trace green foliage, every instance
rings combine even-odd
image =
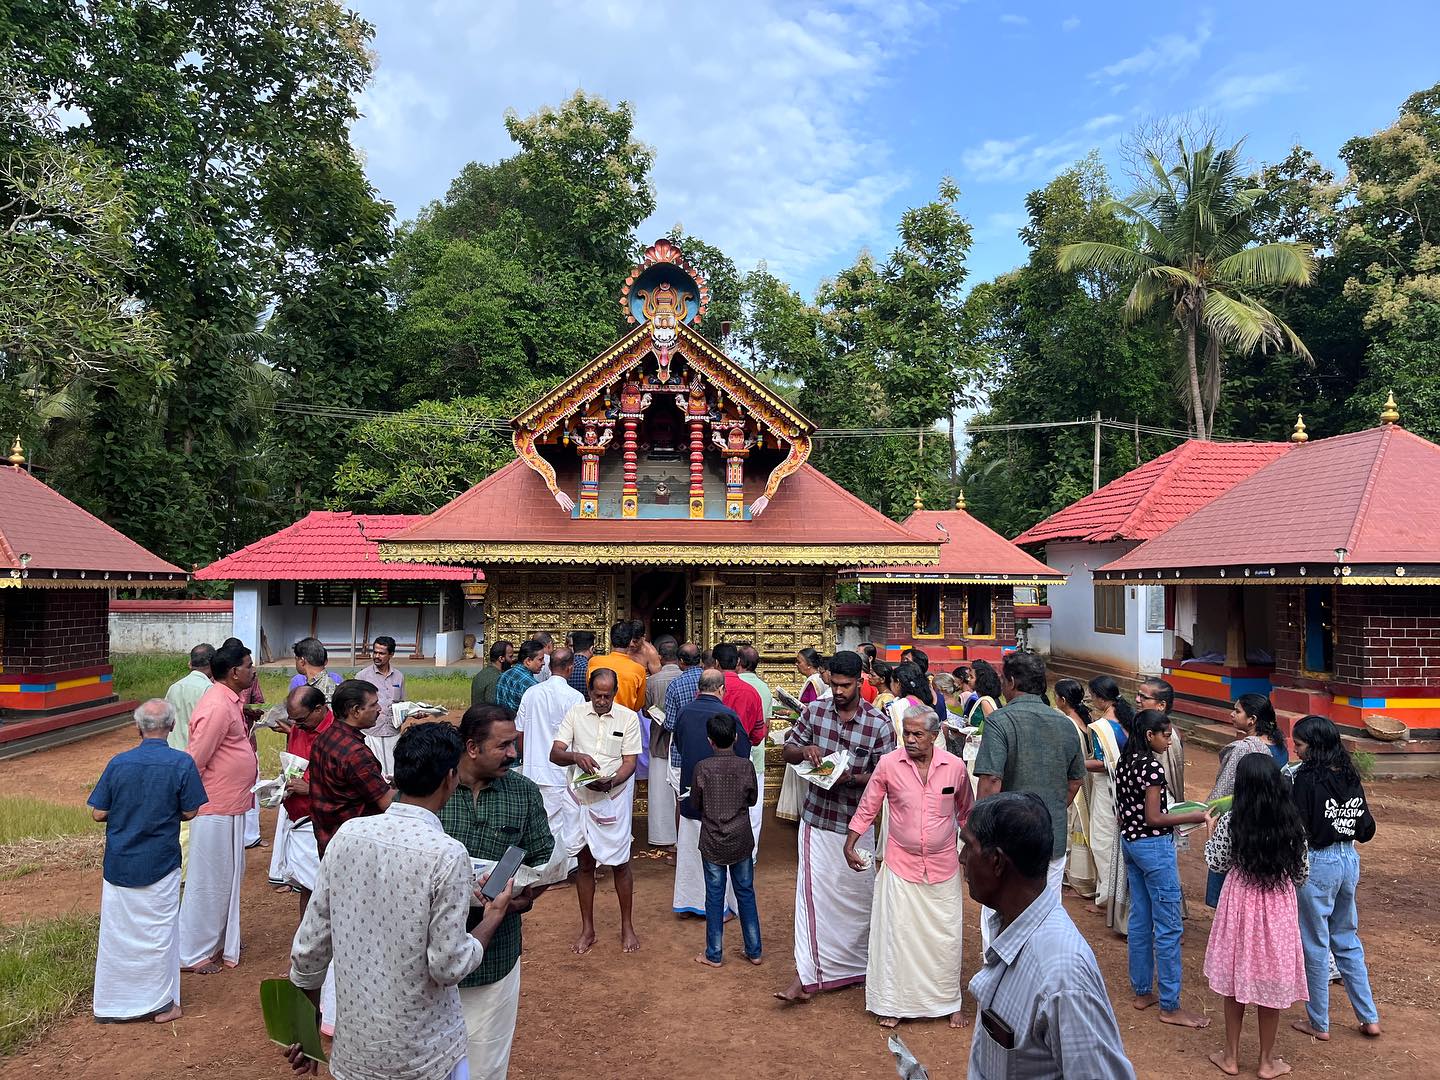
[[[507,117],[506,126],[519,151],[494,165],[467,164],[442,200],[431,204],[402,231],[388,274],[396,306],[391,348],[399,404],[501,393],[520,383],[561,377],[605,348],[623,329],[618,289],[635,257],[635,229],[655,209],[649,174],[653,153],[633,138],[633,115],[627,103],[613,106],[579,91],[558,109],[544,109],[527,118]]]
[[[352,431],[351,447],[335,476],[331,501],[334,508],[387,513],[431,513],[515,457],[509,430],[496,430],[479,419],[511,414],[541,392],[530,384],[518,384],[510,396],[499,401],[474,395],[447,402],[425,401],[392,416],[369,421]]]
[[[0,1055],[8,1055],[78,1009],[93,984],[99,917],[88,914],[43,921],[26,921],[0,929],[0,984],[6,988],[0,999]]]
[[[1249,354],[1263,347],[1283,348],[1308,360],[1311,354],[1292,328],[1251,294],[1258,288],[1308,284],[1314,273],[1310,247],[1289,240],[1255,245],[1260,198],[1265,193],[1240,172],[1239,145],[1217,151],[1212,142],[1192,151],[1181,139],[1177,164],[1168,168],[1153,151],[1147,155],[1154,182],[1110,207],[1130,229],[1124,242],[1088,239],[1067,244],[1058,252],[1057,265],[1064,270],[1095,268],[1134,278],[1124,311],[1131,322],[1159,308],[1178,326],[1184,348],[1187,398],[1192,428],[1202,440],[1210,434],[1221,395],[1226,352]],[[1199,357],[1202,333],[1204,353],[1203,377]]]

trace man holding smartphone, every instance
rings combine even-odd
[[[550,831],[544,800],[538,785],[515,768],[519,735],[506,709],[498,705],[471,706],[460,720],[459,733],[465,749],[459,760],[459,785],[439,814],[446,833],[462,843],[472,859],[501,860],[512,847],[524,850],[524,867],[545,867],[556,843]],[[465,1019],[470,1080],[504,1080],[507,1073],[520,992],[521,918],[547,886],[534,884],[514,889],[508,910],[491,938],[481,964],[460,982],[460,1000]],[[471,921],[480,919],[479,907],[471,909]],[[490,881],[492,891],[504,882]]]
[[[445,834],[438,816],[460,784],[461,736],[449,723],[420,724],[401,735],[395,747],[395,782],[399,795],[382,814],[345,821],[326,848],[311,900],[292,946],[290,980],[317,1002],[327,966],[333,963],[337,997],[336,1031],[330,1057],[333,1074],[382,1080],[405,1076],[466,1077],[467,1036],[457,984],[481,964],[488,945],[510,909],[514,889],[508,883],[467,934],[466,923],[472,904],[481,903],[465,845]],[[285,1051],[295,1072],[314,1075],[318,1066],[296,1044]]]

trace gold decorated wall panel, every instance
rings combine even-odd
[[[575,629],[593,629],[598,633],[597,652],[608,650],[608,628],[613,621],[616,608],[615,575],[608,571],[551,571],[495,569],[486,572],[490,584],[486,599],[486,641],[509,640],[518,644],[535,631],[548,630],[560,642],[566,632]]]
[[[763,656],[762,677],[785,674],[779,685],[787,685],[793,676],[793,657],[800,648],[813,647],[826,654],[834,652],[836,631],[834,614],[835,576],[831,573],[760,573],[726,572],[719,575],[724,584],[715,590],[709,621],[711,643],[723,640],[752,642]]]

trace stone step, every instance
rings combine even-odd
[[[76,741],[97,733],[113,730],[132,722],[133,711],[139,703],[132,701],[114,701],[101,705],[35,719],[8,722],[0,726],[0,760],[22,756],[26,754]]]
[[[1132,700],[1140,682],[1140,676],[1135,672],[1123,672],[1082,659],[1062,656],[1052,654],[1047,663],[1047,672],[1052,683],[1059,678],[1073,678],[1087,684],[1094,678],[1104,675],[1114,678],[1123,694]]]

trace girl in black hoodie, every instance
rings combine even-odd
[[[1323,1041],[1329,1039],[1329,954],[1333,954],[1363,1034],[1373,1038],[1380,1034],[1379,1015],[1373,999],[1358,929],[1356,898],[1360,862],[1354,844],[1368,842],[1377,831],[1362,784],[1333,721],[1312,714],[1301,719],[1293,730],[1294,748],[1302,762],[1293,779],[1293,798],[1306,827],[1310,852],[1309,877],[1297,895],[1308,988],[1307,1019],[1293,1022],[1294,1029]]]

